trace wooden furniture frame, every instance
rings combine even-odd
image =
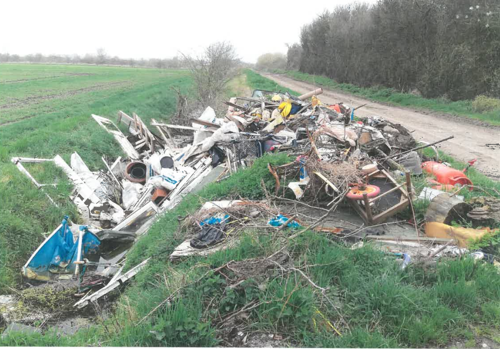
[[[383,170],[378,170],[369,174],[365,177],[366,182],[369,183],[370,178],[381,175],[389,180],[394,186],[393,188],[373,198],[368,198],[367,194],[365,193],[362,200],[358,200],[348,199],[351,205],[354,209],[368,226],[379,224],[383,222],[390,217],[403,210],[411,204],[411,192],[412,194],[410,172],[406,172],[406,179],[405,183],[399,184],[392,178],[388,172],[382,169]],[[374,215],[371,206],[385,196],[396,191],[401,191],[401,201],[394,206],[378,214]]]

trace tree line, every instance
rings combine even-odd
[[[43,55],[40,53],[24,55],[11,54],[7,53],[0,53],[0,63],[14,63],[18,62],[23,63],[48,63],[73,64],[113,65],[122,66],[141,67],[145,67],[163,69],[179,69],[187,67],[185,60],[181,57],[176,57],[165,59],[159,59],[155,58],[147,59],[126,59],[115,56],[111,56],[106,53],[104,49],[98,49],[95,54],[86,54],[82,56],[76,54],[72,55]]]
[[[498,0],[379,0],[375,5],[357,4],[337,7],[333,11],[324,13],[302,28],[299,44],[290,45],[287,56],[287,67],[307,73],[327,76],[341,83],[350,83],[364,87],[382,85],[406,92],[417,91],[427,98],[445,97],[454,100],[471,99],[480,94],[500,97],[500,4]]]

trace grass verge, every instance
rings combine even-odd
[[[193,213],[206,201],[221,198],[235,197],[262,198],[261,177],[272,192],[274,180],[267,170],[267,163],[282,164],[290,161],[285,154],[267,156],[256,161],[253,167],[239,172],[224,182],[209,185],[197,195],[189,195],[173,210],[165,213],[136,245],[129,255],[128,265],[132,266],[151,256],[151,263],[139,274],[121,296],[113,316],[88,330],[80,331],[77,335],[59,339],[55,333],[26,335],[12,334],[3,340],[2,345],[95,345],[118,346],[215,346],[223,344],[217,334],[220,329],[220,319],[252,302],[260,305],[247,312],[245,331],[280,334],[284,345],[311,347],[424,347],[444,346],[453,339],[476,345],[475,337],[480,334],[497,339],[500,326],[500,280],[496,266],[464,258],[440,261],[436,266],[411,264],[403,271],[392,256],[367,246],[354,250],[335,241],[328,235],[309,231],[292,240],[286,239],[291,229],[272,234],[249,230],[243,233],[237,246],[208,256],[187,258],[176,264],[169,263],[168,256],[183,239],[185,232],[178,229],[181,218]],[[298,272],[284,273],[277,269],[266,281],[248,279],[241,287],[231,288],[226,279],[210,271],[228,262],[268,256],[284,247],[289,252],[293,266],[309,276],[315,287]],[[171,302],[148,317],[149,311],[171,295]],[[475,181],[488,180],[477,174]],[[445,157],[456,167],[462,166]],[[322,293],[317,287],[327,289]],[[175,293],[182,286],[182,293]]]

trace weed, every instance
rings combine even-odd
[[[304,346],[309,347],[338,348],[391,348],[399,346],[394,339],[384,337],[380,332],[376,331],[371,332],[365,329],[356,327],[350,332],[340,337],[331,334],[323,333],[305,334],[304,342]]]
[[[476,112],[482,113],[500,109],[500,99],[488,97],[483,95],[480,95],[476,97],[472,103],[473,110]]]
[[[203,347],[214,346],[219,342],[215,339],[214,330],[211,326],[210,321],[204,322],[199,321],[201,316],[202,306],[200,298],[190,298],[189,301],[183,300],[179,300],[175,302],[170,306],[166,308],[165,312],[159,317],[152,331],[150,332],[154,339],[153,344],[157,346],[190,346]]]

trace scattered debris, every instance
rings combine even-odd
[[[448,193],[441,193],[433,198],[426,212],[425,218],[426,222],[435,222],[447,224],[450,224],[454,221],[459,221],[462,217],[466,217],[466,216],[471,209],[470,205],[464,202],[458,198]]]
[[[453,137],[419,146],[408,129],[375,116],[359,119],[355,117],[355,109],[345,104],[323,105],[318,97],[323,91],[319,89],[298,97],[279,92],[255,90],[251,97],[236,97],[229,99],[227,113],[221,119],[210,106],[197,117],[174,117],[175,125],[151,119],[152,130],[135,112],[130,116],[120,110],[117,125],[126,124],[128,136],[110,119],[95,115],[91,117],[117,140],[126,156],[103,160],[106,170],[91,171],[76,151],[71,156],[69,165],[59,154],[52,159],[12,158],[12,162],[40,189],[58,184],[40,184],[22,164],[49,162],[60,168],[75,186],[71,197],[86,225],[72,225],[67,217],[41,245],[23,267],[23,275],[29,279],[43,281],[76,282],[80,299],[73,307],[82,308],[96,302],[132,278],[146,266],[149,258],[124,273],[125,259],[130,248],[141,235],[146,234],[157,216],[173,208],[189,193],[197,191],[209,181],[221,181],[242,168],[246,168],[266,153],[286,152],[293,161],[281,166],[267,165],[275,183],[274,193],[266,192],[266,201],[229,200],[206,202],[198,212],[184,219],[181,225],[184,240],[170,255],[171,261],[195,255],[203,256],[237,245],[243,230],[256,229],[292,239],[308,230],[331,235],[334,239],[354,239],[361,247],[360,238],[382,246],[383,250],[400,260],[402,270],[422,259],[466,253],[455,246],[466,247],[471,239],[477,239],[489,233],[490,229],[476,229],[452,226],[452,222],[468,218],[480,226],[500,222],[500,201],[483,196],[466,203],[462,197],[444,192],[465,187],[475,190],[465,173],[471,165],[460,171],[422,156],[419,150],[430,147],[438,154],[435,145]],[[278,254],[270,258],[229,263],[223,268],[232,288],[252,276],[259,277],[277,268],[282,272],[297,272],[324,294],[325,290],[312,282],[304,273],[288,264],[288,255]],[[417,197],[411,175],[424,177],[424,172],[433,175],[432,188],[424,187],[417,199],[431,201],[425,217],[425,238],[421,233],[421,222],[417,222],[413,202]],[[327,221],[333,217],[341,206],[360,221],[347,227]],[[391,225],[410,226],[411,235],[383,235],[383,229]],[[393,217],[400,212],[409,209],[411,221],[395,221]],[[245,343],[246,338],[237,331],[231,343]],[[474,250],[474,259],[488,260],[488,255]],[[277,201],[285,202],[282,206],[274,205]],[[299,211],[299,205],[310,212]],[[46,194],[55,206],[56,201]],[[187,108],[182,102],[178,108]]]

